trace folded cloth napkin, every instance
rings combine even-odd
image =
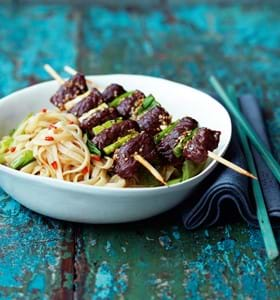
[[[258,178],[263,192],[266,204],[267,210],[272,222],[276,225],[280,225],[280,187],[277,181],[264,161],[261,156],[254,147],[251,147],[253,156],[255,161],[258,174]],[[256,132],[269,149],[271,149],[264,124],[260,107],[257,102],[256,98],[249,94],[240,97],[240,104],[241,110]]]
[[[258,226],[255,210],[254,199],[250,192],[250,186],[248,178],[221,165],[217,165],[215,172],[203,181],[190,197],[186,200],[182,207],[183,211],[182,217],[185,228],[189,230],[195,229],[199,227],[208,227],[218,222],[231,221],[238,214],[248,223],[254,226]],[[280,217],[280,193],[278,183],[271,185],[273,176],[260,157],[255,157],[258,173],[259,181],[263,180],[260,174],[269,175],[269,179],[263,182],[263,191],[269,213],[271,217]],[[240,97],[243,114],[254,115],[250,120],[250,122],[263,140],[268,141],[264,128],[264,124],[257,100],[252,96],[247,95]],[[235,130],[233,130],[232,140],[226,153],[225,158],[242,167],[247,169],[246,159],[245,158]],[[258,131],[255,126],[263,129]]]

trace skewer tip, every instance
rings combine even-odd
[[[241,174],[251,178],[257,180],[257,177],[246,170],[233,163],[218,155],[210,151],[208,151],[208,156],[213,159],[231,169]]]
[[[77,74],[77,71],[68,65],[65,65],[64,67],[64,71],[72,75],[73,75]]]
[[[254,175],[248,172],[247,171],[247,176],[255,180],[258,180],[258,178]]]
[[[52,67],[48,64],[44,64],[43,66],[46,71],[50,70],[51,68]]]
[[[46,72],[52,77],[59,83],[62,84],[64,83],[64,79],[48,64],[44,64],[44,66],[43,66]]]

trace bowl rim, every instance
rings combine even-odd
[[[93,186],[85,184],[65,181],[58,179],[40,176],[21,172],[0,164],[0,171],[13,175],[17,177],[21,177],[27,180],[33,180],[37,182],[69,190],[73,190],[88,192],[96,191],[106,193],[112,191],[120,191],[127,193],[154,191],[166,191],[166,189],[170,189],[182,187],[188,183],[198,180],[202,177],[218,164],[213,159],[204,170],[195,176],[182,182],[169,186],[147,187],[121,187]],[[225,153],[230,143],[232,135],[232,124],[230,116],[225,107],[210,95],[202,91],[182,83],[163,78],[139,74],[111,73],[113,74],[106,74],[84,75],[89,79],[98,77],[103,78],[112,76],[129,77],[144,77],[147,79],[157,80],[177,85],[192,90],[196,93],[199,93],[207,97],[209,101],[216,103],[227,117],[229,122],[229,127],[228,138],[222,148],[220,149],[219,154],[221,156]],[[3,103],[8,102],[10,98],[29,90],[40,88],[42,86],[55,82],[55,80],[47,80],[15,91],[0,99],[0,108]]]

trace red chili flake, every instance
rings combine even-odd
[[[44,107],[41,111],[42,113],[46,113],[47,111],[46,107],[45,109]]]
[[[96,161],[101,161],[101,156],[96,155],[92,154],[94,155],[91,155],[91,158]]]
[[[68,125],[69,124],[71,125],[75,123],[73,121],[69,121]]]
[[[56,170],[58,167],[58,165],[56,161],[53,161],[51,164],[51,166],[54,167],[52,168]]]
[[[86,167],[82,170],[82,174],[85,175],[89,172],[89,168],[87,167]]]
[[[50,136],[46,136],[45,139],[47,141],[54,141],[54,137]]]
[[[51,123],[48,127],[49,130],[56,129],[58,128],[54,125],[52,124]]]
[[[10,150],[10,152],[15,152],[16,151],[16,147],[11,147]]]

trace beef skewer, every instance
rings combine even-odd
[[[144,114],[137,118],[137,105],[135,111],[135,106],[131,105],[131,103],[137,103],[137,100],[142,100],[138,106],[138,113],[141,106],[145,101],[145,99],[153,96],[149,96],[143,99],[139,99],[139,97],[134,101],[126,99],[122,99],[122,103],[117,103],[113,106],[119,107],[119,112],[125,116],[129,116],[135,119],[135,112],[136,114],[136,119],[141,130],[143,130],[152,135],[160,134],[161,130],[161,125],[165,126],[171,123],[171,118],[167,112],[161,106],[157,105],[158,103],[152,98],[153,108]],[[223,158],[219,156],[212,152],[218,145],[218,140],[216,145],[213,149],[213,146],[209,149],[200,144],[200,146],[196,145],[196,150],[202,151],[205,160],[205,156],[217,161],[222,164],[241,174],[249,177],[254,179],[258,179],[255,176],[242,168]],[[192,152],[193,146],[193,143],[190,143],[192,146],[188,146],[188,150],[189,151],[185,150],[185,158],[188,159],[188,155],[190,158],[190,153]],[[129,104],[130,109],[124,110],[123,107],[125,104]],[[72,69],[73,71],[78,72]]]
[[[171,123],[171,117],[167,111],[158,103],[152,95],[146,96],[141,91],[137,90],[126,92],[123,87],[117,84],[111,84],[104,90],[102,94],[105,101],[111,107],[115,107],[121,116],[127,119],[132,119],[137,121],[141,129],[151,134],[152,128],[150,127],[155,127],[155,131],[153,134],[160,132],[162,130],[159,126],[165,126]],[[65,66],[64,70],[71,75],[75,75],[80,74],[76,70],[69,66]],[[112,97],[108,97],[108,93],[112,95]]]
[[[119,139],[126,136],[119,136],[119,131],[121,131],[121,135],[125,135],[127,133],[133,133],[132,138],[136,137],[138,126],[137,122],[132,120],[128,120],[121,123],[115,124],[109,128],[104,130],[105,132],[102,134],[96,135],[91,142],[92,146],[97,150],[100,150],[95,146],[95,142],[101,147],[105,149],[109,147],[108,143],[112,142],[117,136],[118,140],[115,142],[118,143]],[[133,158],[134,163],[130,170],[137,170],[137,161],[141,164],[157,179],[163,184],[167,185],[164,180],[158,171],[143,157],[139,153],[134,153]],[[44,69],[61,84],[65,85],[65,81],[55,72],[56,71],[47,64]],[[94,120],[88,118],[84,118],[81,123],[82,126],[83,122],[87,123],[86,125],[101,125],[99,124],[94,123]],[[62,105],[57,105],[62,111],[65,107],[65,103]],[[151,148],[155,148],[154,145],[150,145],[148,153],[150,153]],[[123,166],[125,167],[122,171],[129,166],[126,162]],[[126,149],[131,149],[129,142]],[[117,174],[121,176],[118,172],[116,167],[115,169]],[[112,111],[114,111],[114,107],[109,108]],[[117,92],[120,91],[119,86],[117,86],[118,90]],[[126,173],[131,175],[131,171]],[[151,159],[155,157],[150,155]],[[75,104],[77,105],[82,102],[78,101],[80,102]],[[104,118],[101,117],[102,121],[104,121]],[[73,101],[73,99],[69,99],[69,101]],[[76,74],[73,76],[77,76],[77,72]],[[112,96],[115,96],[114,92]],[[55,104],[59,104],[56,101]],[[105,103],[100,105],[106,105]],[[121,158],[125,158],[122,155]],[[109,153],[114,152],[113,150]],[[124,161],[127,162],[126,158]],[[118,165],[121,166],[120,162]],[[68,81],[66,86],[68,86]],[[115,114],[113,120],[116,116]],[[112,84],[111,89],[112,91]],[[110,137],[110,139],[107,138]],[[115,145],[118,146],[118,144]]]
[[[123,89],[123,87],[117,84],[111,84],[104,90],[102,94],[105,101],[110,107],[114,107],[123,118],[136,120],[139,125],[140,129],[150,134],[154,135],[162,130],[161,127],[166,126],[171,123],[171,117],[167,111],[158,103],[152,95],[146,96],[141,91],[137,90],[132,91],[128,92]],[[70,74],[75,76],[78,72],[69,66],[65,66],[64,70]]]
[[[117,84],[112,84],[105,88],[105,89],[102,94],[105,102],[108,103],[115,99],[117,97],[125,93],[126,92],[123,88],[123,87]],[[63,67],[65,71],[66,72],[71,75],[74,76],[79,73],[76,70],[71,67],[67,65]],[[90,80],[86,79],[87,83],[88,83],[96,88],[98,88],[94,82]]]
[[[158,156],[152,136],[142,131],[142,132],[121,147],[115,151],[114,156],[115,160],[114,171],[124,178],[129,179],[133,178],[133,174],[137,174],[138,172],[139,166],[138,162],[147,169],[148,169],[153,176],[159,181],[163,184],[166,184],[162,177],[156,169],[149,163],[157,160]]]
[[[70,80],[64,81],[49,65],[44,67],[57,80],[62,83],[60,89],[51,97],[51,102],[61,110],[66,110],[76,116],[83,125],[90,124],[92,123],[98,125],[98,120],[96,114],[102,111],[101,118],[102,116],[102,121],[107,121],[112,115],[116,117],[118,116],[117,111],[113,108],[109,109],[109,107],[104,103],[104,99],[102,94],[95,88],[88,90],[85,77],[82,74],[76,73]]]
[[[206,128],[197,128],[198,124],[197,121],[189,117],[183,117],[168,128],[171,128],[167,134],[157,135],[155,139],[157,143],[157,149],[159,153],[167,162],[176,166],[181,166],[185,160],[191,161],[198,167],[206,161],[208,157],[219,162],[241,174],[252,178],[257,179],[255,176],[242,168],[219,156],[212,152],[217,147],[219,142],[220,132]]]
[[[114,108],[109,108],[107,104],[104,102],[104,98],[102,93],[95,88],[90,89],[92,90],[88,90],[85,77],[83,80],[83,85],[86,86],[83,90],[87,92],[81,93],[74,93],[73,90],[77,91],[77,87],[74,85],[80,83],[75,80],[76,77],[81,78],[84,76],[76,72],[74,76],[70,80],[65,81],[49,66],[47,66],[46,69],[53,76],[61,83],[63,82],[59,90],[55,93],[51,99],[51,102],[61,110],[66,110],[76,116],[79,120],[80,126],[84,132],[88,132],[91,136],[92,135],[90,131],[93,127],[98,125],[109,120],[119,117],[118,111]],[[65,100],[65,95],[68,97]]]

